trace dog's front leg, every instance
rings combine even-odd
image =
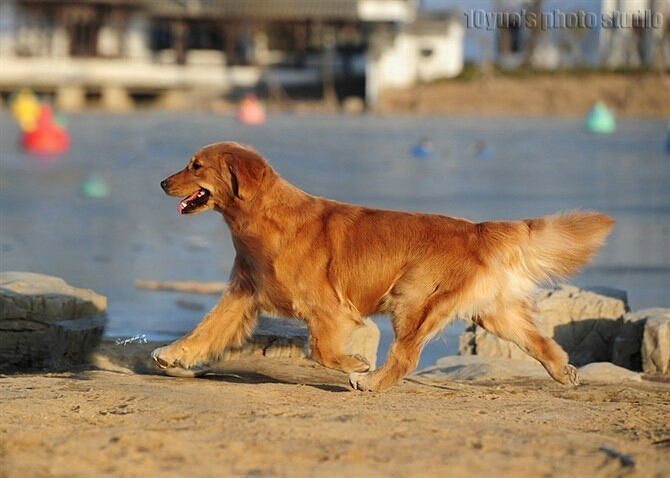
[[[209,314],[187,335],[167,346],[155,349],[151,355],[161,368],[167,368],[178,367],[187,368],[206,363],[219,357],[227,345],[240,346],[252,332],[258,315],[252,295],[238,286],[233,285],[224,294],[219,302]]]

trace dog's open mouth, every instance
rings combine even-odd
[[[193,212],[206,204],[210,196],[210,192],[206,189],[202,188],[190,196],[182,200],[179,205],[179,210],[180,214],[188,214]]]

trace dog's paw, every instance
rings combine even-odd
[[[151,357],[161,369],[182,368],[187,369],[196,364],[189,357],[189,350],[177,342],[170,345],[158,348],[151,352]]]
[[[354,372],[349,375],[349,383],[353,390],[364,391],[375,391],[374,385],[371,379],[370,373],[362,373]]]
[[[163,352],[165,351],[166,347],[160,347],[155,349],[151,352],[151,356],[152,360],[156,363],[158,367],[162,369],[166,369],[170,368],[174,366],[166,360],[163,356]]]
[[[580,382],[578,374],[576,369],[573,365],[569,364],[568,363],[565,367],[565,375],[567,375],[567,381],[565,382],[564,383],[576,386],[580,385]]]
[[[186,350],[182,347],[177,347],[176,352],[172,350],[172,345],[168,346],[162,347],[156,349],[151,353],[151,357],[159,367],[164,370],[166,375],[183,378],[201,377],[211,371],[209,368],[197,366],[184,366],[182,360]]]

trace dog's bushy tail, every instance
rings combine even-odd
[[[493,239],[492,248],[498,261],[502,260],[507,271],[518,278],[536,284],[543,282],[549,283],[555,280],[562,280],[578,272],[595,254],[603,245],[615,222],[611,217],[597,212],[570,211],[537,219],[528,219],[514,223],[488,223],[489,239]]]
[[[528,226],[529,240],[527,250],[523,251],[527,258],[527,266],[532,275],[547,279],[547,275],[551,278],[560,280],[577,273],[581,267],[590,261],[596,253],[603,245],[615,222],[611,217],[594,211],[586,212],[574,211],[522,222]]]

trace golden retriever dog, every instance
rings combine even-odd
[[[349,382],[353,389],[379,391],[388,389],[416,368],[423,346],[457,316],[471,320],[493,334],[513,342],[543,365],[551,377],[562,384],[576,384],[579,378],[566,353],[555,341],[542,335],[534,324],[531,294],[538,284],[572,275],[598,251],[613,226],[615,220],[596,212],[571,212],[515,222],[502,221],[478,223],[446,216],[366,208],[317,197],[302,191],[280,177],[258,152],[233,142],[221,142],[204,147],[193,156],[186,168],[162,181],[161,186],[168,195],[184,197],[179,204],[180,214],[194,214],[208,209],[221,213],[230,229],[236,255],[228,286],[220,301],[193,331],[170,345],[153,350],[152,357],[162,367],[193,367],[218,358],[227,346],[240,346],[251,333],[259,312],[302,319],[309,328],[312,357],[322,365],[349,373]],[[373,372],[363,356],[346,354],[346,342],[353,330],[372,314],[390,314],[395,337],[384,365]]]

